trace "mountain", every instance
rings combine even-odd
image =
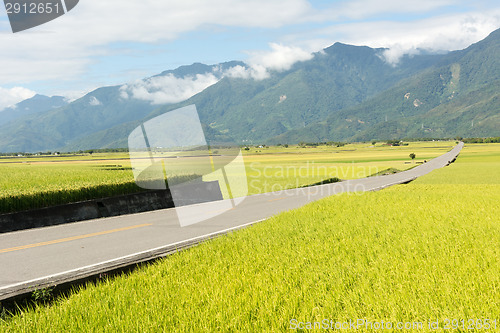
[[[156,109],[143,120],[147,120],[171,110],[192,104],[196,105],[202,122],[220,133],[227,134],[239,142],[257,142],[285,132],[291,129],[300,128],[325,118],[333,111],[356,105],[390,87],[401,80],[437,63],[443,56],[435,55],[424,55],[412,57],[405,56],[401,60],[400,66],[392,66],[383,60],[384,49],[374,49],[338,43],[314,55],[312,60],[298,63],[288,71],[270,73],[270,77],[264,80],[242,79],[225,77],[216,84],[183,102],[164,106]],[[136,121],[116,126],[68,145],[64,150],[75,150],[87,147],[126,147],[128,134],[141,123]]]
[[[31,98],[18,103],[13,106],[4,109],[0,111],[0,126],[1,126],[24,116],[40,113],[53,109],[61,107],[68,104],[67,100],[63,97],[59,96],[55,96],[51,97],[46,96],[37,94]]]
[[[380,57],[385,49],[374,49],[337,43],[321,52],[316,54],[312,60],[298,63],[288,71],[280,73],[273,72],[269,79],[259,81],[255,80],[226,78],[185,102],[160,108],[154,111],[151,117],[187,104],[196,104],[202,121],[220,131],[228,133],[240,141],[248,140],[258,141],[264,138],[280,134],[288,130],[299,128],[324,119],[333,112],[358,104],[395,84],[402,79],[432,65],[440,60],[440,56],[429,56],[405,57],[397,68],[388,64]]]
[[[145,116],[155,107],[147,102],[133,99],[127,100],[120,97],[119,87],[100,88],[65,106],[45,112],[24,116],[0,127],[0,150],[8,152],[36,152],[56,149],[65,145],[70,141],[113,126],[118,123],[139,119]]]
[[[23,151],[60,150],[66,151],[97,148],[126,147],[128,134],[141,123],[171,110],[195,103],[208,137],[233,137],[238,143],[291,143],[303,141],[376,140],[411,137],[500,136],[500,101],[500,29],[485,39],[463,50],[438,55],[424,54],[402,57],[397,64],[389,64],[383,56],[387,50],[337,43],[315,54],[310,60],[297,63],[286,71],[270,71],[265,79],[239,78],[224,74],[231,69],[251,71],[250,67],[239,61],[213,65],[195,64],[164,72],[129,85],[100,88],[67,105],[46,111],[21,116],[0,127],[0,151],[11,152]],[[183,102],[173,103],[164,100],[162,105],[152,104],[155,86],[170,79],[204,77],[217,82]],[[132,87],[141,93],[146,93],[148,98],[138,99]]]
[[[5,121],[0,121],[0,152],[33,152],[53,150],[62,150],[66,147],[72,147],[72,150],[106,147],[114,141],[107,135],[101,135],[100,132],[121,124],[139,120],[145,117],[159,105],[150,104],[150,101],[124,97],[122,86],[113,86],[99,88],[68,104],[48,103],[47,99],[58,101],[60,97],[50,98],[38,95],[27,101],[20,103],[15,110],[27,110],[22,112],[17,112],[15,117],[5,117]],[[211,66],[196,64],[180,67],[176,70],[168,71],[142,81],[146,83],[151,80],[171,75],[177,78],[182,78],[211,73],[220,77],[226,68],[244,64],[240,62],[231,62]],[[91,145],[79,144],[89,139],[93,141]],[[128,133],[120,133],[120,136],[128,137]],[[10,115],[14,112],[5,111]],[[96,138],[101,138],[97,143]]]
[[[179,78],[182,78],[191,76],[207,74],[214,73],[215,75],[220,74],[229,69],[238,66],[246,67],[246,63],[239,61],[232,61],[228,62],[222,63],[215,65],[208,65],[200,63],[194,63],[191,65],[181,66],[173,70],[168,70],[152,77],[159,77],[169,75],[173,75]]]
[[[456,51],[442,57],[437,64],[418,74],[403,80],[393,87],[353,107],[338,111],[322,120],[301,129],[295,129],[272,138],[269,142],[296,142],[303,141],[312,142],[336,140],[361,140],[433,137],[451,137],[460,136],[469,137],[500,136],[500,42],[500,30],[497,30],[481,41],[461,51]]]

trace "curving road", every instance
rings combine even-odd
[[[426,163],[407,171],[391,175],[345,181],[338,183],[249,196],[234,209],[200,223],[181,228],[174,208],[143,213],[68,224],[50,227],[0,234],[0,301],[41,288],[77,280],[97,274],[166,255],[204,240],[256,223],[278,213],[299,207],[322,198],[343,192],[379,190],[392,185],[409,182],[436,169],[446,166],[457,157],[463,146],[462,142],[450,151]],[[213,205],[214,211],[219,208],[216,202],[200,205]]]

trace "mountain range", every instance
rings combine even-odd
[[[6,108],[0,111],[0,126],[6,124],[24,116],[43,112],[58,108],[64,106],[68,104],[68,102],[64,97],[60,96],[56,96],[50,97],[38,94],[34,96],[17,104]]]
[[[386,50],[337,43],[317,53],[309,60],[296,63],[286,71],[270,71],[268,77],[259,79],[227,75],[232,69],[249,70],[249,65],[236,61],[213,65],[196,64],[181,67],[139,81],[139,89],[132,94],[133,84],[99,88],[70,103],[61,97],[36,96],[0,113],[0,152],[34,152],[51,150],[70,151],[85,149],[126,147],[129,133],[143,122],[169,111],[191,104],[196,104],[207,138],[231,137],[241,144],[384,140],[388,139],[461,136],[465,137],[500,136],[500,30],[496,30],[485,39],[462,50],[441,54],[421,54],[403,57],[395,64],[387,62],[384,57]],[[143,91],[172,79],[185,80],[204,79],[207,87],[193,96],[180,102],[162,99],[161,91]],[[146,98],[138,92],[146,93]]]

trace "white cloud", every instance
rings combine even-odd
[[[0,87],[0,111],[7,107],[12,106],[24,100],[28,99],[32,97],[36,94],[35,92],[25,88],[21,87],[15,87],[8,89]]]
[[[167,1],[148,0],[136,1],[108,0],[83,0],[68,14],[41,26],[16,34],[5,32],[0,34],[0,62],[2,66],[0,73],[0,82],[16,84],[41,80],[60,80],[77,79],[87,72],[86,67],[91,65],[95,58],[101,56],[113,56],[113,51],[107,47],[111,43],[129,42],[136,43],[161,43],[174,40],[184,33],[201,29],[207,26],[218,26],[251,28],[256,27],[275,28],[301,21],[313,11],[307,0],[288,0],[285,5],[281,0],[251,0],[236,2],[232,0],[215,0],[211,1],[201,0]]]
[[[311,53],[297,47],[285,46],[280,44],[270,43],[271,50],[266,52],[252,52],[251,57],[246,66],[237,65],[222,72],[220,68],[215,68],[213,73],[203,74],[199,74],[195,76],[177,77],[171,74],[153,77],[143,80],[138,80],[132,83],[124,85],[120,88],[120,97],[125,100],[131,98],[148,101],[154,104],[164,104],[181,102],[204,90],[217,82],[223,77],[251,79],[261,80],[270,77],[270,71],[282,71],[290,69],[292,65],[298,61],[302,61],[310,59],[314,56]]]
[[[96,98],[97,97],[92,96],[89,99],[89,105],[94,106],[99,106],[103,104]]]
[[[354,0],[349,1],[345,1],[329,11],[328,15],[338,18],[354,19],[358,20],[382,14],[385,15],[389,14],[424,13],[448,6],[456,5],[461,1],[453,0],[412,0],[403,2],[399,0]]]
[[[313,56],[312,54],[298,47],[284,45],[275,43],[271,43],[270,46],[272,50],[269,52],[254,52],[248,63],[253,66],[261,66],[269,70],[283,71],[291,68],[296,62],[310,60]]]
[[[224,72],[224,76],[232,78],[252,79],[259,80],[267,79],[270,75],[268,71],[264,66],[257,64],[253,64],[248,67],[240,66],[240,65],[230,68]]]
[[[258,80],[264,79],[270,77],[270,71],[277,71],[279,72],[288,70],[297,62],[309,60],[313,58],[313,54],[301,48],[294,46],[287,46],[282,44],[270,43],[271,50],[269,51],[249,52],[251,56],[247,63],[249,65],[248,69],[242,66],[236,66],[226,71],[225,75],[235,78],[252,78]]]
[[[377,48],[389,48],[384,54],[385,61],[395,65],[403,54],[418,54],[422,49],[434,52],[459,50],[467,47],[471,44],[483,39],[494,30],[500,27],[500,9],[487,12],[463,13],[436,16],[432,18],[406,22],[382,21],[366,22],[336,25],[316,31],[314,35],[322,35],[323,39],[314,40],[315,45],[325,47],[329,45],[332,39],[355,45],[365,45]]]
[[[28,82],[55,80],[80,80],[100,57],[113,57],[117,52],[108,45],[125,42],[142,43],[160,45],[184,36],[186,32],[204,30],[208,27],[279,28],[306,22],[330,22],[333,26],[328,29],[310,30],[298,39],[275,36],[282,44],[272,44],[270,52],[250,53],[249,68],[234,68],[226,74],[235,77],[251,77],[260,79],[268,76],[270,70],[282,70],[295,60],[307,59],[306,51],[317,51],[338,41],[356,44],[393,48],[387,55],[388,61],[396,62],[401,52],[409,52],[418,48],[444,49],[449,50],[463,47],[482,38],[500,25],[498,18],[498,4],[488,0],[477,0],[472,3],[461,0],[414,0],[401,2],[396,0],[348,0],[332,3],[329,8],[315,9],[308,0],[248,0],[244,1],[226,0],[201,0],[167,1],[150,0],[134,1],[110,0],[86,0],[81,2],[70,13],[39,27],[16,34],[8,33],[5,23],[0,25],[0,62],[2,66],[0,73],[0,85],[24,85]],[[459,7],[462,11],[476,8],[476,13],[436,16],[432,11],[441,12]],[[399,16],[418,14],[424,17],[435,16],[433,19],[412,20],[406,17],[400,19],[408,22],[394,22]],[[456,22],[463,22],[472,16],[472,21],[459,28]],[[90,78],[96,80],[89,84],[101,83],[103,78]],[[380,17],[390,17],[393,21],[380,21]],[[283,61],[281,68],[279,61]]]
[[[270,71],[282,71],[290,69],[293,63],[310,59],[314,56],[309,52],[297,47],[286,46],[285,45],[270,43],[271,50],[266,52],[252,52],[251,57],[246,66],[237,65],[222,72],[220,68],[215,68],[213,73],[203,74],[199,74],[195,76],[177,77],[171,74],[153,77],[143,80],[138,80],[132,83],[124,85],[120,88],[120,97],[125,100],[132,98],[148,101],[154,104],[165,104],[181,102],[204,90],[212,85],[217,83],[222,77],[239,78],[260,80],[270,77]]]
[[[163,76],[154,77],[144,80],[140,80],[130,84],[125,85],[120,88],[121,91],[120,96],[125,99],[132,98],[148,101],[154,104],[163,104],[180,102],[189,98],[202,91],[208,87],[218,82],[219,79],[211,73],[207,74],[199,74],[195,76],[189,76],[182,78],[178,78],[171,74]]]
[[[243,78],[247,79],[251,77],[251,73],[249,69],[243,66],[239,65],[227,69],[224,73],[224,75],[231,78]]]
[[[386,39],[379,41],[380,47],[383,43],[391,49],[385,52],[386,60],[390,63],[397,63],[398,59],[404,54],[411,54],[418,53],[418,48],[435,52],[458,50],[466,48],[472,44],[485,38],[494,30],[500,26],[500,10],[487,15],[479,13],[475,14],[466,14],[423,20],[412,27],[408,25],[394,28],[405,29],[405,33],[393,33],[392,42]],[[391,36],[388,31],[386,36]]]

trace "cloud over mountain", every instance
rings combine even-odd
[[[200,74],[193,76],[188,76],[180,78],[172,74],[154,77],[143,80],[139,80],[129,84],[123,85],[120,89],[122,98],[126,99],[131,98],[148,101],[154,104],[159,104],[176,103],[185,100],[202,91],[208,87],[218,82],[219,79],[212,73]]]
[[[5,108],[32,97],[36,94],[35,92],[25,88],[21,87],[15,87],[8,89],[0,87],[0,112]]]
[[[259,80],[267,78],[270,76],[269,71],[277,71],[279,72],[288,70],[297,62],[309,60],[313,58],[313,54],[299,47],[291,46],[275,43],[270,43],[269,45],[271,49],[270,51],[258,51],[250,52],[250,59],[246,62],[249,66],[247,69],[242,66],[236,66],[227,71],[226,75],[235,78],[251,78]]]

